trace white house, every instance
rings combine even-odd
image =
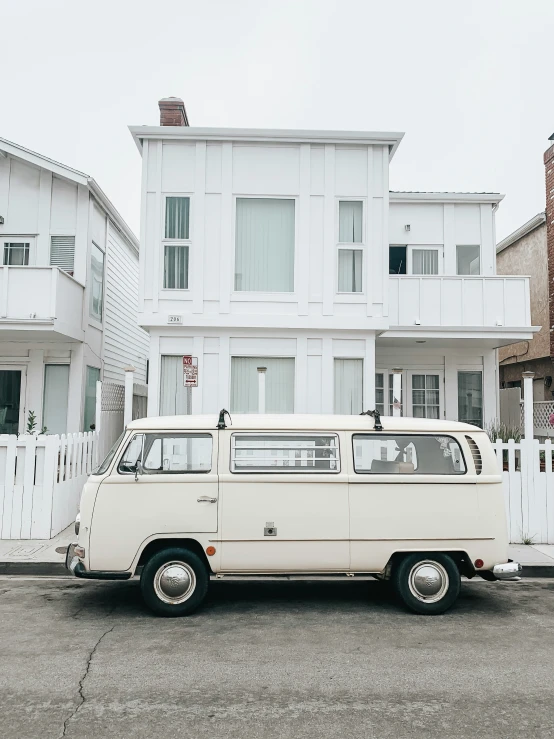
[[[136,382],[145,383],[148,336],[137,324],[138,290],[138,241],[96,182],[89,176],[0,138],[0,353],[0,433],[16,433],[24,430],[31,410],[36,416],[38,429],[45,427],[52,433],[88,431],[95,418],[96,381],[100,379],[124,385],[124,367],[131,364],[136,368]]]
[[[400,378],[403,414],[484,422],[497,418],[498,388],[496,349],[502,345],[532,338],[528,277],[495,275],[495,213],[502,195],[481,193],[389,193],[389,164],[403,138],[400,133],[189,128],[183,103],[178,98],[160,100],[161,125],[130,127],[143,161],[139,322],[150,334],[148,415],[218,411],[255,412],[265,406],[267,412],[358,412],[376,407],[389,414],[393,400],[393,369]],[[183,388],[182,355],[197,357],[200,383],[196,389]]]

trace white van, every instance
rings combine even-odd
[[[141,591],[150,609],[164,616],[186,615],[198,607],[205,597],[211,575],[240,574],[372,575],[390,581],[405,606],[420,614],[440,614],[449,608],[459,595],[461,575],[492,580],[513,578],[521,573],[521,565],[508,560],[508,539],[501,480],[491,442],[479,428],[459,422],[399,417],[320,415],[233,415],[223,411],[218,416],[177,416],[134,420],[84,487],[76,529],[79,541],[69,547],[66,564],[80,578],[125,580],[141,569]]]

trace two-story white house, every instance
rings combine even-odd
[[[145,383],[149,336],[137,325],[139,244],[133,233],[94,180],[89,176],[0,138],[0,356],[0,433],[24,432],[31,411],[36,415],[37,429],[45,427],[52,433],[89,431],[95,419],[96,381],[100,380],[123,385],[125,366],[136,367],[136,383]]]
[[[402,413],[419,417],[450,418],[485,423],[497,417],[497,347],[532,336],[528,278],[496,276],[494,215],[502,196],[491,194],[389,192],[389,164],[403,138],[400,133],[190,128],[182,100],[170,98],[160,101],[161,126],[137,126],[130,129],[143,159],[139,322],[150,334],[148,415],[217,411],[256,412],[358,413],[375,407],[389,414],[393,400],[393,370],[400,376]],[[198,358],[199,387],[184,389],[182,355]]]

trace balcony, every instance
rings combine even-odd
[[[390,330],[383,336],[412,336],[417,333],[428,336],[436,335],[446,338],[486,338],[496,347],[517,341],[531,339],[535,329],[531,326],[529,278],[518,276],[401,276],[389,276],[389,310]]]
[[[84,337],[82,326],[84,287],[69,275],[56,267],[42,267],[26,266],[14,267],[2,266],[0,270],[0,335],[2,339],[82,341]]]

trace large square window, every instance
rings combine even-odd
[[[247,198],[236,198],[236,227],[234,288],[239,291],[278,292],[292,292],[294,287],[295,215],[295,201],[291,199]]]
[[[457,265],[457,275],[480,275],[480,246],[462,245],[457,245],[456,249]]]

